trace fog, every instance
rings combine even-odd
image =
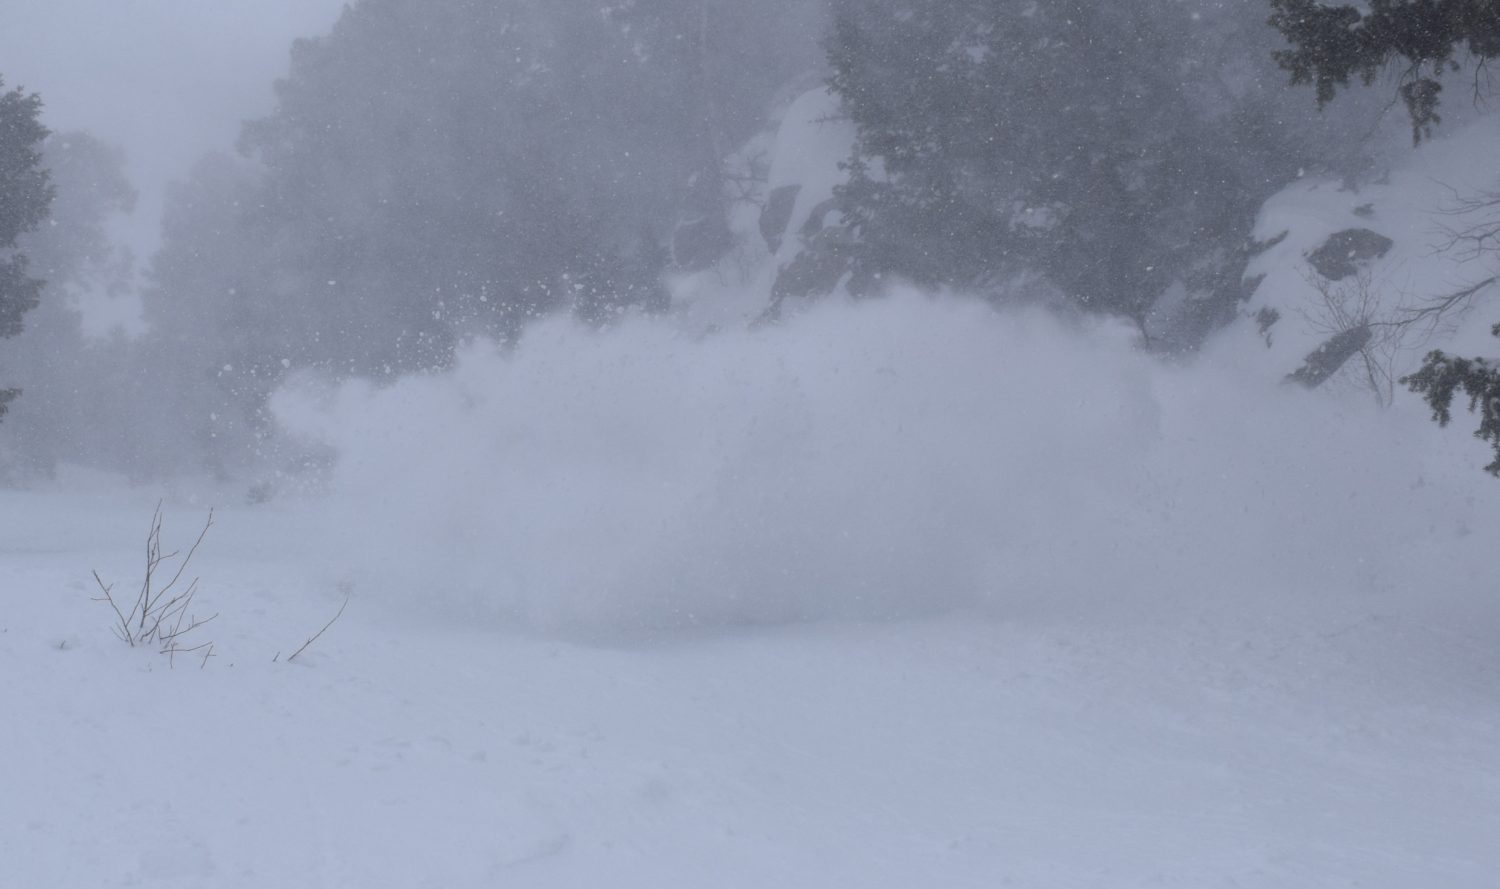
[[[1382,341],[1334,372],[1318,406],[1275,385],[1333,334],[1327,312],[1350,305],[1344,289],[1276,246],[1319,243],[1346,205],[1404,240],[1385,256],[1359,256],[1362,312],[1389,311],[1368,290],[1404,267],[1408,300],[1418,252],[1452,257],[1424,267],[1435,292],[1471,258],[1432,251],[1423,217],[1439,205],[1422,163],[1439,164],[1451,185],[1461,147],[1397,154],[1407,132],[1376,88],[1322,109],[1287,81],[1270,54],[1283,43],[1256,9],[1161,0],[1073,16],[946,0],[914,20],[901,4],[783,0],[749,9],[711,0],[658,0],[596,10],[529,3],[71,3],[7,3],[0,75],[42,95],[55,197],[49,224],[21,238],[48,284],[0,366],[21,395],[1,428],[12,483],[37,484],[69,466],[95,467],[146,485],[200,480],[256,502],[315,497],[361,515],[330,534],[351,544],[348,571],[418,582],[435,564],[465,566],[442,587],[490,616],[544,625],[682,625],[921,613],[990,595],[994,571],[1056,589],[1003,542],[1021,533],[1042,565],[1064,563],[1057,540],[1106,560],[1105,515],[1155,511],[1162,484],[1209,500],[1267,492],[1266,515],[1319,511],[1290,499],[1312,482],[1286,469],[1221,490],[1192,466],[1201,458],[1241,467],[1339,435],[1381,438],[1349,418],[1363,397],[1391,403],[1393,381],[1438,340]],[[1294,575],[1347,546],[1348,516],[1331,515],[1263,548],[1307,552]],[[1146,530],[1128,549],[1157,565],[1164,545],[1205,551],[1255,538],[1225,529],[1187,545],[1201,521]],[[1267,215],[1279,192],[1316,194],[1297,217]],[[403,566],[385,564],[394,535],[431,549]],[[1311,470],[1328,483],[1349,471],[1333,453]],[[1411,398],[1395,407],[1418,428],[1424,405]],[[1089,36],[1036,54],[1053,33]],[[1413,465],[1383,477],[1423,477]]]
[[[664,886],[1490,886],[1497,865],[1496,540],[1500,538],[1500,329],[1494,153],[1500,125],[1468,55],[1435,74],[1371,63],[1369,84],[1291,82],[1322,19],[1291,0],[611,0],[0,0],[0,590],[1,749],[21,751],[0,779],[0,857],[24,885]]]
[[[544,323],[508,355],[489,342],[470,345],[446,374],[411,377],[387,388],[300,380],[272,401],[280,422],[336,451],[332,508],[304,536],[330,584],[348,583],[415,616],[617,639],[748,625],[923,616],[957,609],[1032,619],[1082,611],[1138,620],[1143,614],[1275,608],[1353,584],[1374,602],[1479,556],[1490,544],[1465,529],[1500,527],[1500,503],[1466,497],[1479,447],[1429,427],[1420,406],[1385,414],[1374,407],[1246,380],[1245,368],[1171,369],[1137,352],[1125,325],[1063,325],[1039,311],[996,313],[977,300],[901,293],[874,304],[825,304],[783,326],[703,338],[647,320],[596,333],[564,320]],[[1484,579],[1455,577],[1445,596],[1483,596]]]
[[[1258,11],[1201,0],[1058,12],[945,0],[915,19],[902,4],[781,0],[751,9],[711,0],[660,0],[593,9],[526,3],[73,3],[7,3],[0,74],[41,96],[54,198],[48,223],[19,237],[43,289],[0,365],[20,394],[0,430],[10,484],[42,484],[72,466],[114,473],[138,485],[205,484],[241,501],[299,503],[340,519],[313,539],[344,552],[339,569],[472,609],[497,621],[542,627],[676,627],[919,614],[987,601],[1001,587],[1029,599],[1086,587],[1097,573],[1130,577],[1183,552],[1222,551],[1202,564],[1180,559],[1183,588],[1212,588],[1217,573],[1258,572],[1256,552],[1302,553],[1276,566],[1299,584],[1357,556],[1368,511],[1322,513],[1363,472],[1387,482],[1365,496],[1398,498],[1429,473],[1397,437],[1432,434],[1417,398],[1396,399],[1394,382],[1445,336],[1483,347],[1482,324],[1456,310],[1420,338],[1380,340],[1318,373],[1316,394],[1283,385],[1355,323],[1392,326],[1416,296],[1484,275],[1485,258],[1434,249],[1426,220],[1444,206],[1430,168],[1470,187],[1462,140],[1413,153],[1378,86],[1320,110],[1273,62],[1280,39]],[[1340,219],[1369,220],[1375,252],[1350,256],[1351,280],[1309,262]],[[1268,540],[1200,514],[1227,498],[1282,535]],[[1368,438],[1398,462],[1375,471],[1341,455]],[[1486,139],[1483,115],[1461,110],[1445,139]],[[1083,574],[1059,580],[1068,547],[1088,552]],[[1260,477],[1272,453],[1309,454]],[[1204,460],[1239,476],[1221,487]]]
[[[230,150],[245,119],[267,113],[273,106],[272,80],[285,74],[291,40],[325,31],[344,5],[343,0],[225,0],[207,3],[190,0],[9,0],[0,7],[0,73],[10,86],[21,86],[45,97],[47,125],[58,131],[85,130],[125,150],[128,175],[142,197],[133,215],[119,226],[119,234],[141,258],[148,258],[160,244],[160,218],[165,186],[186,176],[195,160],[209,150]]]

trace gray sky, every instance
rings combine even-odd
[[[0,73],[9,89],[19,85],[43,95],[46,123],[55,130],[84,129],[127,150],[131,177],[142,198],[126,238],[142,260],[148,259],[157,242],[162,190],[169,181],[182,178],[194,160],[207,150],[231,148],[241,120],[270,111],[273,101],[272,82],[286,72],[289,45],[295,37],[323,34],[337,17],[346,0],[0,0]]]

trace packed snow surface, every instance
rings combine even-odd
[[[1500,484],[1479,472],[1486,450],[1458,429],[1438,430],[1414,398],[1382,413],[1364,401],[1259,382],[1229,354],[1174,368],[1135,353],[1126,331],[990,310],[967,300],[902,296],[855,305],[826,302],[773,327],[704,335],[645,320],[600,334],[558,321],[536,327],[512,353],[476,342],[452,370],[379,387],[300,380],[276,399],[282,423],[336,456],[326,477],[300,488],[288,476],[268,503],[247,504],[244,487],[129,485],[72,471],[35,490],[0,492],[0,751],[0,883],[22,887],[804,886],[809,887],[1492,887],[1500,870],[1500,601],[1496,580]],[[137,581],[150,511],[163,496],[168,548],[190,544],[211,504],[220,508],[192,567],[213,658],[165,657],[115,640],[90,570],[126,591]],[[286,659],[349,597],[345,614],[293,662]]]

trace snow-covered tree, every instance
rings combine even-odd
[[[1356,76],[1368,86],[1380,72],[1397,65],[1401,73],[1398,91],[1411,119],[1414,141],[1420,142],[1440,120],[1441,76],[1461,70],[1460,58],[1472,65],[1476,93],[1486,85],[1485,62],[1500,55],[1500,5],[1490,0],[1373,0],[1365,7],[1325,5],[1314,0],[1271,0],[1272,22],[1293,46],[1275,55],[1295,83],[1315,84],[1319,106],[1325,105]],[[1469,411],[1478,413],[1480,422],[1475,435],[1495,446],[1496,458],[1485,470],[1500,477],[1500,363],[1484,358],[1459,358],[1433,350],[1418,371],[1402,380],[1429,403],[1436,421],[1445,426],[1452,420],[1451,407],[1459,391],[1468,398]],[[1483,253],[1494,254],[1500,246],[1500,226],[1492,220],[1461,234],[1461,239]],[[1493,213],[1500,201],[1493,195],[1473,203]],[[1469,293],[1498,284],[1496,276],[1465,292]],[[1500,324],[1493,331],[1500,337]]]
[[[16,249],[18,239],[41,224],[46,219],[53,195],[48,173],[42,162],[41,145],[49,132],[40,120],[41,97],[19,90],[4,91],[0,79],[0,337],[13,337],[22,331],[22,316],[37,305],[44,282],[31,276],[27,256]],[[17,389],[0,389],[0,417],[4,414],[8,405],[19,393]]]
[[[1477,92],[1485,83],[1484,62],[1500,55],[1500,6],[1491,0],[1372,0],[1366,5],[1335,5],[1314,0],[1271,0],[1271,21],[1293,46],[1276,53],[1277,60],[1291,74],[1294,83],[1314,83],[1319,104],[1326,104],[1356,76],[1368,86],[1379,73],[1396,64],[1401,69],[1398,92],[1411,117],[1414,141],[1420,141],[1438,123],[1442,75],[1462,69],[1457,59],[1466,58],[1475,62],[1474,86]]]
[[[828,49],[834,72],[831,83],[860,132],[844,206],[860,237],[855,287],[880,273],[998,292],[1018,272],[1039,273],[1061,298],[1084,309],[1128,317],[1153,339],[1189,344],[1235,311],[1248,234],[1259,205],[1311,159],[1303,136],[1261,88],[1272,31],[1234,6],[1176,0],[1109,3],[1098,0],[837,0]],[[1188,294],[1169,309],[1161,298],[1172,290]]]
[[[0,352],[0,377],[19,384],[28,396],[16,404],[6,447],[16,470],[48,472],[56,460],[97,460],[114,447],[115,435],[103,418],[111,413],[111,395],[98,383],[102,379],[119,380],[123,368],[115,362],[124,354],[114,343],[90,340],[83,328],[85,304],[120,296],[130,287],[134,261],[129,251],[115,243],[108,228],[114,217],[132,211],[137,194],[124,174],[124,153],[87,132],[53,132],[42,144],[42,162],[55,192],[47,222],[18,239],[32,271],[45,281],[39,306],[28,315],[25,329]]]

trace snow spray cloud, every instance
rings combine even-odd
[[[362,591],[405,598],[428,613],[504,620],[536,628],[609,634],[820,619],[880,619],[961,607],[1024,608],[1081,596],[1102,607],[1150,594],[1189,603],[1225,587],[1310,590],[1332,580],[1392,584],[1418,568],[1402,559],[1434,541],[1461,542],[1464,523],[1500,522],[1480,504],[1452,509],[1460,491],[1486,480],[1453,456],[1434,477],[1434,432],[1422,416],[1387,415],[1207,368],[1168,369],[1132,348],[1129,333],[1106,323],[1079,331],[1040,313],[998,313],[975,301],[902,295],[855,305],[830,301],[777,326],[698,337],[647,319],[597,333],[562,319],[538,325],[510,354],[477,343],[447,372],[409,377],[392,385],[290,386],[273,403],[285,427],[338,449],[325,554]]]

